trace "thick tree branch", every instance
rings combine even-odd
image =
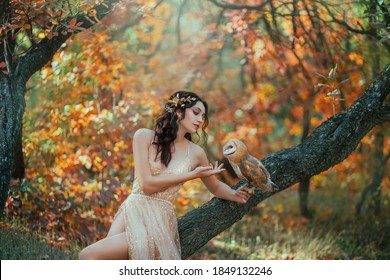
[[[26,55],[19,59],[16,69],[16,74],[25,82],[37,71],[42,68],[45,64],[49,62],[61,46],[72,34],[71,32],[66,32],[66,36],[62,34],[62,31],[66,31],[66,27],[73,18],[76,18],[77,23],[82,22],[81,27],[87,29],[93,26],[106,16],[111,10],[114,4],[120,0],[109,0],[94,7],[97,13],[96,15],[96,19],[88,16],[84,14],[80,14],[75,17],[70,17],[64,20],[63,24],[56,30],[59,35],[54,37],[51,39],[45,38],[33,49]],[[80,31],[74,29],[74,33],[79,33]]]
[[[390,104],[384,104],[380,109],[378,113],[378,124],[384,122],[390,122]]]
[[[384,109],[382,103],[389,94],[390,90],[390,65],[388,65],[377,78],[366,90],[364,94],[348,109],[335,115],[316,128],[308,138],[296,147],[282,150],[266,157],[261,161],[270,172],[272,179],[279,187],[281,191],[296,183],[320,173],[341,162],[354,151],[361,140],[377,123],[378,112]],[[247,204],[241,205],[214,198],[209,202],[179,218],[179,231],[182,248],[182,258],[187,258],[204,245],[212,238],[228,228],[243,217],[252,208],[275,193],[265,193],[257,191]]]

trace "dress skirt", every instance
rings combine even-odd
[[[177,224],[177,220],[172,203],[169,201],[140,194],[130,194],[126,200],[122,204],[115,217],[124,210],[125,228],[128,247],[128,253],[129,259],[138,260],[161,259],[181,259],[181,250]]]

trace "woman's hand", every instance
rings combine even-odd
[[[218,165],[218,161],[216,161],[214,167],[210,162],[210,165],[208,166],[200,166],[196,168],[192,171],[194,179],[195,178],[197,178],[210,177],[210,176],[218,174],[226,170],[226,169],[223,168],[223,163]]]
[[[235,201],[242,204],[245,204],[253,194],[254,192],[253,190],[249,188],[247,184],[245,184],[245,185],[239,188],[235,191]]]

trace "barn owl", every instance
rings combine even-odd
[[[241,179],[246,178],[251,184],[251,185],[264,191],[270,192],[274,191],[278,189],[276,185],[271,181],[269,172],[265,168],[261,162],[261,161],[254,157],[249,154],[246,145],[242,141],[235,139],[231,139],[224,145],[223,150],[223,154],[228,160],[237,175]]]

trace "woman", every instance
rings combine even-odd
[[[216,162],[214,166],[209,163],[203,149],[193,143],[191,135],[196,134],[199,128],[205,129],[208,124],[208,104],[194,93],[179,91],[170,97],[162,114],[158,117],[154,130],[140,129],[135,133],[133,140],[133,146],[135,169],[135,177],[131,194],[123,203],[115,216],[107,237],[89,246],[80,252],[79,259],[180,259],[181,255],[176,216],[171,202],[184,182],[197,178],[201,178],[204,184],[216,197],[245,204],[251,195],[245,188],[234,190],[213,176],[225,170]]]

